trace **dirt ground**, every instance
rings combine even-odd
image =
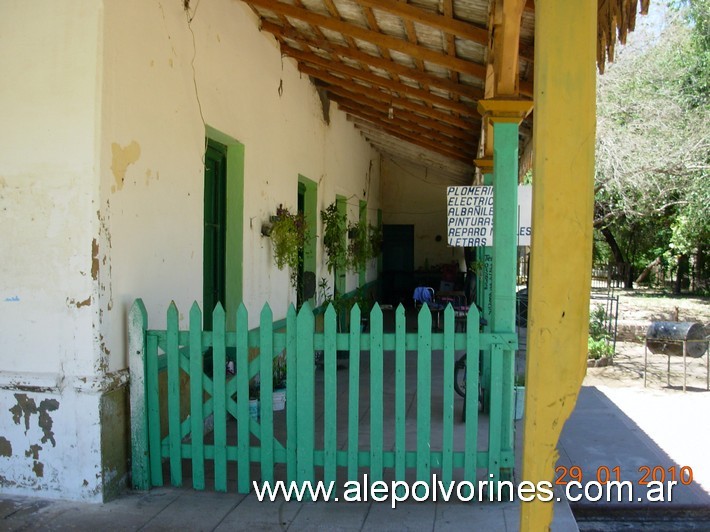
[[[674,321],[701,322],[706,328],[706,332],[710,335],[710,298],[675,296],[642,290],[619,291],[619,314],[616,350],[612,365],[604,367],[588,368],[584,384],[617,387],[644,387],[644,341],[647,329],[652,321]],[[653,354],[648,352],[647,385],[651,389],[673,391],[683,388],[683,357],[670,356],[670,387],[668,383],[668,357],[661,354]],[[687,387],[698,390],[705,390],[707,386],[707,367],[709,356],[707,352],[701,358],[687,358]]]

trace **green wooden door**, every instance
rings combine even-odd
[[[208,140],[205,159],[204,202],[203,284],[204,327],[209,331],[212,327],[212,311],[218,302],[225,304],[226,204],[227,147],[212,140]]]

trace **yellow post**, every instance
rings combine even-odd
[[[533,225],[529,306],[526,396],[522,479],[534,482],[553,481],[554,469],[558,456],[556,448],[561,430],[574,407],[585,371],[591,269],[595,131],[595,77],[597,0],[537,0],[535,4],[535,109],[534,132]],[[535,500],[521,505],[521,531],[548,530],[552,519],[553,504]]]

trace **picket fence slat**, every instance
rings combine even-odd
[[[337,429],[337,386],[336,381],[337,375],[336,326],[336,312],[331,304],[324,315],[324,329],[326,334],[324,356],[324,414],[323,418],[324,428],[324,481],[326,485],[335,481],[336,473]]]
[[[273,447],[273,341],[272,332],[273,315],[270,307],[267,303],[263,308],[260,317],[260,340],[261,344],[259,356],[260,364],[260,421],[261,425],[260,444],[262,450],[261,463],[261,481],[272,483],[274,475]]]
[[[397,309],[395,315],[395,335],[396,339],[395,360],[395,470],[395,477],[399,479],[405,479],[406,461],[405,462],[406,447],[406,346],[405,342],[406,322],[404,307],[400,304]],[[402,486],[398,495],[402,496],[401,491],[405,488]]]
[[[214,459],[215,491],[227,492],[227,434],[226,381],[226,371],[225,318],[225,313],[222,305],[218,303],[213,312],[213,326],[214,330],[213,343],[213,392],[214,448]]]
[[[182,486],[181,418],[180,407],[180,356],[178,342],[179,316],[175,303],[171,302],[167,317],[167,353],[168,365],[167,369],[168,379],[168,423],[170,451],[170,462],[171,484],[177,487]]]
[[[299,391],[296,408],[299,414],[297,421],[297,482],[301,484],[314,478],[314,362],[313,334],[314,328],[314,317],[309,303],[305,303],[298,314],[297,323],[298,334],[297,345],[297,375]]]
[[[359,409],[360,393],[359,395],[360,381],[360,341],[361,335],[358,327],[351,327],[350,334],[349,368],[348,399],[348,445],[347,449],[348,457],[348,467],[347,478],[350,480],[358,480],[359,452],[359,430],[360,426]],[[359,307],[356,304],[351,310],[351,323],[360,323],[361,315]]]
[[[287,466],[287,480],[294,483],[297,479],[296,470],[297,426],[297,412],[296,405],[298,390],[298,380],[296,379],[297,335],[297,330],[296,325],[297,315],[294,306],[290,304],[287,314],[287,328],[286,357],[287,369],[286,405],[287,452],[286,460]]]
[[[455,321],[454,310],[451,305],[447,305],[444,315],[444,358],[443,362],[444,380],[443,384],[442,445],[442,480],[446,486],[452,481],[453,471],[453,464],[454,414],[454,390],[453,386],[454,372],[454,333]]]
[[[237,386],[237,463],[237,475],[238,493],[250,493],[250,429],[251,419],[249,405],[249,375],[248,342],[248,314],[245,306],[240,303],[236,318],[236,352],[242,355],[236,357],[235,367]]]
[[[160,448],[161,438],[160,404],[157,359],[158,344],[157,339],[154,335],[149,335],[147,341],[146,379],[147,383],[146,390],[146,395],[148,423],[150,469],[151,482],[153,486],[163,486],[162,461]]]
[[[371,312],[370,336],[371,340],[370,351],[370,442],[371,451],[370,476],[373,482],[383,479],[383,440],[384,436],[383,423],[383,358],[382,339],[383,333],[382,312],[376,303]]]
[[[204,490],[205,485],[204,472],[204,426],[202,413],[203,399],[203,393],[202,378],[203,374],[202,353],[202,314],[199,307],[195,301],[191,308],[189,317],[190,321],[189,365],[190,387],[190,416],[192,472],[192,478],[193,488],[197,490]]]
[[[431,337],[432,318],[428,306],[423,306],[418,316],[419,341],[417,361],[417,409],[416,413],[417,425],[417,459],[416,476],[417,480],[426,482],[430,481],[431,465],[430,453],[431,441]]]

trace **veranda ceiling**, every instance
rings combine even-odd
[[[295,59],[301,72],[311,77],[323,98],[336,103],[375,148],[382,152],[439,169],[455,182],[470,184],[473,173],[473,161],[478,155],[481,121],[476,109],[478,100],[484,98],[488,65],[494,55],[492,32],[493,8],[503,0],[246,0],[261,19],[261,29],[274,35],[279,42],[282,53]],[[622,43],[634,26],[638,3],[645,13],[650,0],[599,0],[598,41],[598,64],[601,72],[606,58],[612,59],[617,34]],[[518,65],[520,97],[533,99],[534,21],[534,0],[526,0],[521,22]],[[521,129],[521,145],[530,139],[532,129],[530,116]]]

